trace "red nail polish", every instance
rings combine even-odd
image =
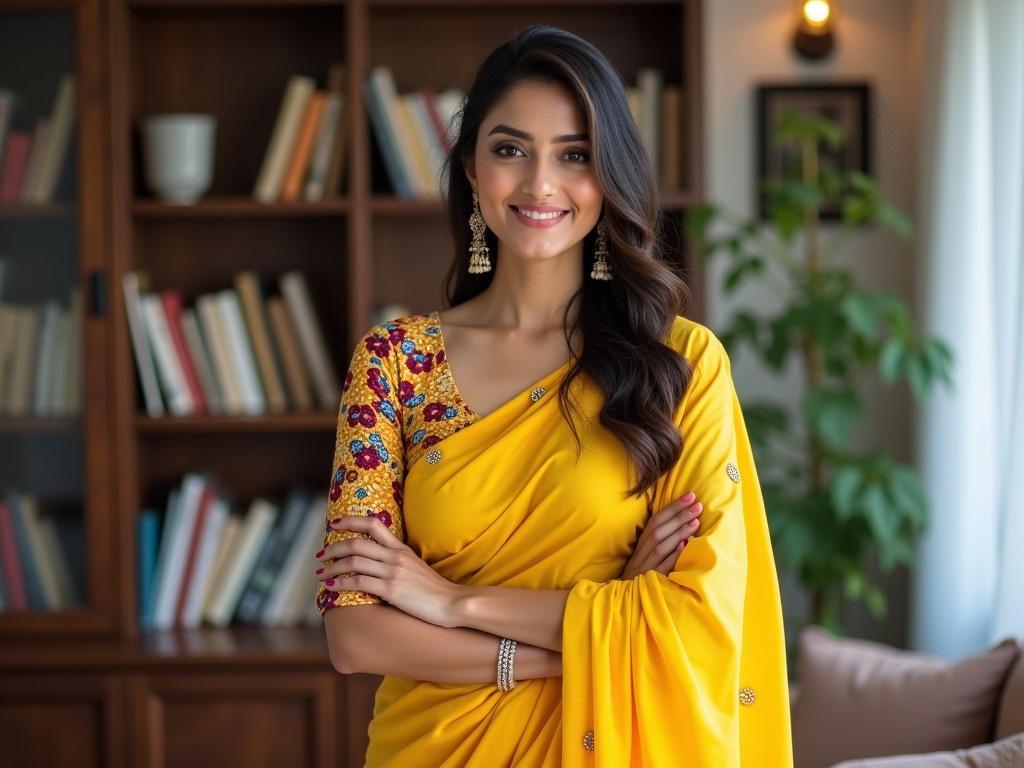
[[[321,557],[323,554],[325,550],[323,549],[322,549],[316,553],[315,556],[317,558]]]
[[[333,524],[338,524],[343,519],[340,517],[339,517],[332,519],[329,524],[335,525]]]
[[[319,575],[323,573],[325,569],[323,568],[321,568],[316,571],[316,575]]]
[[[334,580],[333,578],[331,579],[326,580],[325,584],[328,586],[332,586],[334,584]]]

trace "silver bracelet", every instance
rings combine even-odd
[[[507,638],[500,639],[497,663],[497,683],[500,690],[505,691],[511,691],[517,684],[514,678],[514,663],[517,641]]]

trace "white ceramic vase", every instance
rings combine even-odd
[[[210,114],[154,114],[143,119],[143,138],[146,182],[153,193],[168,203],[182,205],[194,204],[206,191],[211,184],[216,127],[216,118]]]

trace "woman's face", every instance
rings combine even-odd
[[[593,169],[584,117],[569,90],[563,85],[528,81],[515,85],[498,101],[480,126],[472,167],[467,168],[467,176],[477,193],[482,216],[499,241],[501,253],[524,259],[551,259],[574,249],[578,255],[582,240],[597,224],[603,200]],[[528,217],[530,212],[553,217],[540,220]]]

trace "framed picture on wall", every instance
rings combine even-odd
[[[845,135],[845,142],[837,148],[822,147],[821,166],[839,172],[860,171],[870,174],[870,140],[871,110],[870,87],[865,81],[840,83],[788,84],[762,84],[756,88],[756,127],[757,177],[755,181],[755,193],[759,218],[768,219],[766,200],[761,185],[764,180],[796,176],[801,166],[800,149],[795,143],[772,141],[781,113],[789,107],[802,113],[827,119],[838,124]],[[837,202],[822,208],[821,220],[838,221],[842,216]]]

